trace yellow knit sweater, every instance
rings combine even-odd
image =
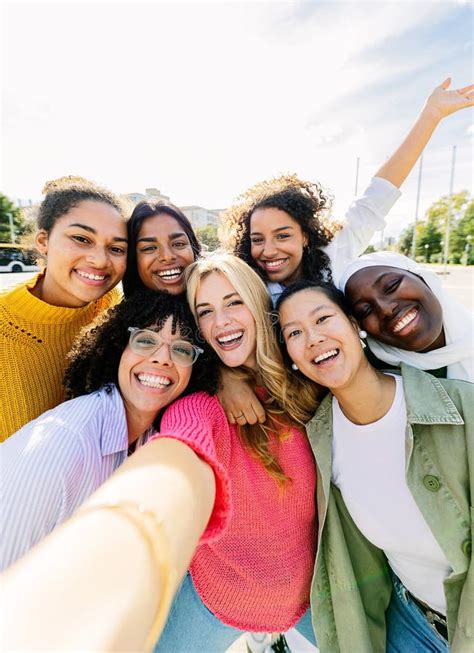
[[[66,357],[75,338],[83,327],[87,325],[101,312],[117,303],[121,297],[120,290],[114,289],[98,300],[80,308],[67,308],[53,306],[35,297],[29,290],[37,284],[40,274],[30,280],[0,294],[0,441],[5,440],[25,424],[65,399],[62,384],[67,362]]]

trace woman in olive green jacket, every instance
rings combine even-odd
[[[438,379],[417,369],[402,365],[401,375],[381,372],[369,365],[359,339],[365,336],[349,313],[342,294],[331,286],[300,282],[286,289],[278,304],[283,339],[294,370],[330,390],[306,428],[318,466],[317,503],[320,523],[319,544],[311,593],[313,624],[321,653],[363,653],[445,651],[472,653],[474,646],[474,572],[471,566],[474,480],[474,385],[461,381]]]

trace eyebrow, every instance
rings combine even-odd
[[[322,310],[330,309],[334,309],[334,307],[330,305],[323,304],[314,308],[309,314],[309,316],[313,316],[317,313]],[[298,323],[297,319],[296,321],[292,321],[288,322],[284,325],[281,326],[282,330],[286,330],[285,329]]]
[[[155,242],[158,240],[156,236],[151,236],[149,237],[142,237],[137,239],[137,242]],[[181,237],[185,237],[187,236],[185,232],[177,232],[169,235],[169,239],[173,239]]]
[[[68,227],[77,227],[89,232],[95,235],[97,235],[97,230],[92,227],[91,226],[80,223],[73,223],[68,225]],[[128,239],[124,237],[113,237],[112,239],[113,241],[128,242]]]
[[[272,233],[276,233],[281,231],[290,229],[294,229],[295,228],[291,225],[287,225],[289,226],[283,226],[272,230]],[[261,232],[253,231],[249,234],[252,236],[253,235],[261,235]]]
[[[239,296],[239,294],[235,291],[223,297],[223,301],[225,301],[229,299],[234,296]],[[208,303],[210,302],[203,302],[201,303],[196,305],[196,309],[200,307],[207,306],[211,305]]]

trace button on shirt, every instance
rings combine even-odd
[[[27,424],[0,446],[1,504],[1,521],[2,539],[0,547],[0,568],[5,569],[71,515],[126,459],[128,447],[128,435],[124,405],[118,390],[113,384],[90,394],[63,403]],[[148,431],[137,441],[137,446],[144,444],[148,437]]]

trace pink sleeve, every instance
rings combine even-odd
[[[169,437],[177,439],[189,446],[202,459],[213,468],[216,484],[216,493],[214,507],[207,526],[200,540],[200,544],[214,540],[223,533],[229,521],[231,512],[230,484],[227,471],[217,458],[214,438],[229,431],[227,419],[217,399],[203,392],[199,392],[180,399],[173,403],[165,412],[161,420],[160,432],[152,435],[150,441],[161,437]]]

